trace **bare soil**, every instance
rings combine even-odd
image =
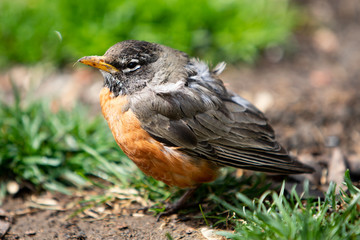
[[[228,87],[249,100],[264,111],[275,129],[281,143],[302,161],[312,165],[317,169],[317,173],[309,177],[314,185],[318,185],[320,190],[325,190],[329,181],[341,182],[345,169],[350,168],[352,178],[356,182],[360,180],[360,48],[360,7],[357,0],[338,1],[334,0],[307,1],[304,5],[310,17],[307,29],[302,29],[294,39],[297,50],[292,54],[282,56],[283,48],[270,48],[265,52],[264,57],[255,67],[243,65],[228,68],[221,77]],[[169,233],[175,239],[206,239],[200,229],[206,226],[202,219],[193,218],[197,213],[183,219],[176,215],[156,221],[154,216],[135,211],[140,207],[132,204],[121,205],[116,212],[103,215],[104,211],[84,212],[73,217],[74,209],[71,204],[78,203],[79,197],[46,193],[40,196],[24,195],[16,197],[7,197],[0,209],[0,237],[3,222],[10,223],[10,228],[2,239],[168,239],[165,234]],[[98,112],[98,92],[101,86],[101,75],[86,68],[67,71],[62,73],[42,73],[36,69],[17,67],[0,76],[0,82],[5,90],[10,88],[8,80],[10,75],[25,90],[34,87],[38,97],[54,96],[54,108],[71,106],[72,102],[82,101],[93,106],[93,111]],[[38,199],[55,200],[55,203],[38,204]],[[90,194],[102,194],[93,190]],[[83,84],[90,86],[84,91]],[[34,79],[43,79],[34,83]]]
[[[183,222],[177,219],[175,215],[165,220],[157,222],[156,217],[135,212],[140,206],[129,206],[118,214],[110,214],[103,218],[96,215],[96,213],[88,215],[79,215],[72,217],[75,208],[64,210],[53,210],[50,206],[43,205],[43,209],[35,207],[29,208],[30,200],[26,200],[19,198],[6,199],[3,209],[9,213],[15,214],[15,217],[10,217],[6,218],[11,222],[11,228],[4,238],[8,240],[13,239],[110,239],[167,239],[166,234],[169,233],[175,239],[202,239],[201,233],[197,229],[203,223],[200,221]],[[76,202],[77,199],[67,196],[48,196],[43,199],[58,199],[58,206],[65,206],[66,204]]]

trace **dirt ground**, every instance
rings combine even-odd
[[[175,215],[165,221],[163,220],[156,222],[156,217],[135,212],[140,206],[129,206],[119,214],[110,214],[103,218],[99,218],[91,214],[86,216],[81,215],[71,218],[70,215],[74,212],[73,209],[69,210],[51,210],[47,205],[47,210],[36,208],[29,210],[28,205],[31,201],[29,200],[25,201],[19,198],[7,201],[4,206],[5,211],[13,211],[15,208],[17,216],[13,218],[10,231],[5,235],[4,239],[80,239],[167,239],[166,234],[169,233],[175,239],[202,239],[202,235],[197,227],[202,225],[200,221],[183,222],[177,219]],[[42,199],[58,199],[60,205],[64,205],[75,202],[74,198],[67,196],[47,196]]]
[[[304,3],[310,17],[308,28],[300,31],[293,41],[297,49],[292,53],[287,53],[283,57],[283,49],[276,47],[269,48],[265,53],[263,59],[254,67],[243,65],[228,68],[222,75],[223,80],[229,88],[251,101],[264,112],[272,124],[281,143],[301,160],[312,165],[317,169],[317,173],[310,177],[312,184],[320,186],[320,190],[325,190],[329,181],[341,183],[345,169],[350,167],[350,174],[355,182],[360,180],[360,87],[360,7],[357,0],[334,1],[316,0]],[[208,239],[204,230],[205,224],[201,218],[197,220],[193,217],[180,219],[175,215],[156,222],[156,218],[151,215],[136,212],[137,206],[130,205],[119,209],[118,214],[107,214],[102,218],[103,210],[83,213],[71,218],[71,206],[78,197],[46,193],[40,196],[8,197],[0,208],[0,237],[2,227],[10,226],[3,239],[166,239],[167,232],[175,239]],[[72,103],[80,100],[93,106],[93,111],[98,112],[98,93],[101,87],[100,74],[89,69],[76,67],[61,73],[43,72],[36,68],[31,69],[16,67],[0,76],[0,82],[4,90],[10,87],[7,81],[10,75],[25,90],[34,88],[38,97],[55,96],[54,107],[68,106]],[[59,96],[67,94],[66,102]],[[84,91],[84,83],[89,87]]]

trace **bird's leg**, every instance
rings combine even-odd
[[[178,201],[172,204],[169,204],[166,208],[165,212],[159,213],[157,217],[157,222],[163,216],[167,216],[177,212],[179,210],[185,206],[187,201],[195,192],[198,188],[199,187],[195,187],[186,191],[180,198]]]

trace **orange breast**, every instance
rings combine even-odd
[[[111,94],[108,88],[103,88],[100,94],[100,102],[103,114],[108,123],[112,133],[117,143],[123,151],[144,173],[164,182],[169,185],[173,185],[181,187],[190,187],[198,185],[200,183],[213,181],[217,175],[217,169],[209,161],[198,159],[194,159],[187,155],[182,153],[175,148],[165,146],[151,137],[146,131],[142,129],[139,121],[131,110],[124,111],[123,108],[128,102],[127,97],[123,95],[112,99]]]

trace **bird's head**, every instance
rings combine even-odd
[[[109,88],[114,96],[123,95],[129,95],[141,90],[151,82],[158,84],[165,83],[175,74],[182,71],[189,60],[186,54],[168,47],[154,43],[144,42],[146,41],[128,40],[116,44],[109,48],[103,56],[87,56],[80,59],[77,61],[82,63],[99,69],[104,78],[104,86]]]

